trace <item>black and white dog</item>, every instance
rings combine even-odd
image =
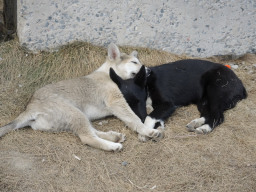
[[[149,68],[150,72],[147,75],[146,87],[148,95],[152,102],[153,111],[145,118],[145,112],[141,113],[144,115],[139,115],[146,125],[155,128],[162,124],[179,107],[191,104],[196,104],[201,117],[190,122],[187,126],[188,130],[200,133],[206,133],[210,132],[224,121],[224,111],[232,108],[236,106],[237,102],[247,97],[247,93],[241,81],[231,69],[221,64],[211,62],[202,60],[182,60]],[[128,103],[137,115],[139,113],[134,110],[134,106],[131,105],[131,101],[127,100],[128,95],[127,90],[118,85]],[[142,102],[144,98],[138,98],[144,90],[144,88],[140,93],[135,95],[135,90],[131,87],[128,92]],[[116,78],[110,75],[113,81],[117,83]],[[146,112],[146,108],[141,110]]]

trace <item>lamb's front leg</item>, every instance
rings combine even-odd
[[[107,107],[111,112],[114,115],[123,121],[127,126],[141,135],[146,136],[152,138],[160,138],[162,133],[158,130],[156,129],[152,129],[141,122],[140,118],[134,113],[125,100],[120,91],[120,95],[119,93],[116,93],[114,96],[112,92],[112,97],[111,97],[105,101],[105,103]]]

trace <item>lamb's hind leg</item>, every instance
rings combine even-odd
[[[72,126],[72,132],[73,132],[81,139],[82,143],[86,144],[93,147],[107,151],[120,151],[122,148],[122,144],[111,141],[108,133],[104,134],[103,132],[98,131],[93,128],[88,118],[81,113],[79,118],[77,115],[75,119],[74,117],[74,123]],[[121,135],[119,139],[122,138]],[[105,139],[109,139],[110,140],[105,140]],[[115,134],[112,135],[116,136]],[[102,138],[100,137],[101,135],[102,137]]]
[[[122,149],[122,145],[119,143],[115,143],[111,141],[105,140],[97,135],[97,131],[93,128],[89,120],[81,111],[74,107],[62,103],[62,111],[58,110],[58,107],[54,108],[58,111],[56,112],[53,120],[53,114],[43,114],[38,115],[37,119],[31,124],[31,127],[36,130],[49,131],[70,131],[79,137],[83,143],[96,148],[108,151],[118,151]]]
[[[78,135],[82,142],[83,143],[93,147],[107,151],[120,151],[122,148],[122,144],[118,143],[117,143],[103,139],[99,137],[95,134],[80,134]]]
[[[95,131],[95,132],[100,138],[114,142],[119,143],[121,143],[125,141],[125,136],[124,134],[113,131],[104,132],[96,130]]]

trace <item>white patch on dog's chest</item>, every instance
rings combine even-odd
[[[111,114],[106,108],[102,107],[103,108],[96,107],[92,105],[87,105],[85,109],[84,108],[84,112],[89,119],[92,120],[102,118],[108,116],[112,115]]]
[[[152,106],[152,100],[148,95],[146,102],[146,106],[147,112],[148,114],[152,112],[154,110]]]

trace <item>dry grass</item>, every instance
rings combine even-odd
[[[231,192],[256,191],[256,124],[255,120],[256,108],[255,87],[256,71],[256,55],[248,55],[237,60],[231,61],[224,61],[217,58],[210,58],[210,60],[226,63],[234,63],[240,66],[235,72],[243,81],[249,93],[248,99],[240,102],[236,108],[225,113],[226,121],[212,133],[208,135],[197,135],[186,132],[185,125],[191,120],[199,116],[195,106],[178,109],[166,124],[166,137],[158,143],[152,142],[142,143],[138,142],[137,135],[126,128],[122,122],[115,118],[108,118],[103,121],[97,121],[93,123],[96,128],[102,130],[115,130],[126,134],[127,140],[124,144],[124,150],[119,153],[104,152],[81,144],[78,138],[68,133],[55,134],[24,129],[10,133],[0,139],[0,191],[17,191],[21,192],[28,191],[65,191],[69,192],[76,191],[161,191],[206,191]],[[104,62],[106,55],[106,49],[85,43],[78,43],[67,46],[58,52],[50,53],[29,54],[19,46],[17,40],[14,40],[0,44],[0,92],[0,125],[4,125],[12,120],[23,110],[34,91],[43,85],[60,80],[88,74]],[[177,60],[186,57],[143,48],[136,48],[143,63],[150,66]],[[131,51],[131,48],[122,48],[123,51]]]

